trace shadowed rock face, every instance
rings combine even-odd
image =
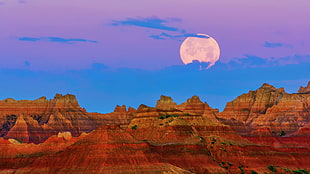
[[[88,132],[99,126],[89,117],[85,110],[80,107],[74,95],[69,94],[65,95],[57,94],[54,99],[48,100],[44,97],[38,99],[33,101],[27,100],[23,100],[17,101],[13,99],[7,99],[0,101],[0,119],[2,123],[1,131],[1,137],[8,139],[17,139],[23,142],[29,142],[40,143],[47,139],[49,136],[58,134],[58,132],[71,132],[73,136],[77,136],[83,132]]]

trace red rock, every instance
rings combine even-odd
[[[221,122],[230,125],[235,130],[243,135],[256,135],[262,133],[260,129],[263,128],[268,128],[271,132],[275,132],[271,135],[279,135],[283,131],[287,135],[294,133],[300,128],[308,124],[310,121],[309,117],[310,113],[310,94],[287,94],[282,87],[277,89],[270,85],[264,84],[262,87],[255,91],[251,91],[236,98],[235,100],[228,102],[223,112],[217,114],[217,116]],[[268,133],[266,132],[262,134]]]
[[[147,143],[135,140],[131,135],[125,132],[117,126],[111,125],[107,126],[103,126],[91,133],[82,140],[81,140],[69,147],[66,151],[56,154],[53,156],[38,158],[31,164],[23,168],[17,170],[17,173],[37,172],[52,173],[133,173],[162,173],[166,172],[187,173],[192,173],[185,170],[167,163],[158,162],[158,154],[152,152]]]
[[[280,134],[283,130],[286,134],[286,136],[292,134],[297,131],[301,128],[304,127],[310,123],[309,114],[310,116],[310,106],[309,108],[310,100],[310,94],[285,94],[281,99],[278,104],[268,109],[265,114],[258,117],[252,121],[251,126],[252,128],[256,129],[263,126],[269,127],[271,131],[276,132],[276,134]]]
[[[294,106],[298,113],[307,114],[307,105],[300,106],[298,102],[307,103],[307,97],[303,94],[289,95],[284,93],[283,89],[277,89],[265,84],[262,88],[252,94],[255,99],[238,101],[240,105],[235,101],[236,106],[245,106],[246,101],[253,101],[250,114],[245,120],[232,117],[248,129],[247,136],[240,136],[228,126],[217,120],[218,110],[210,107],[195,96],[180,105],[173,107],[166,107],[162,105],[154,108],[141,104],[137,110],[131,109],[126,110],[126,106],[117,106],[114,112],[107,114],[88,114],[89,119],[98,123],[103,122],[113,124],[102,126],[84,136],[70,138],[69,133],[58,133],[48,138],[43,144],[14,144],[0,138],[0,164],[0,172],[23,173],[191,173],[242,173],[242,169],[246,174],[254,170],[260,173],[271,173],[267,166],[274,165],[279,173],[285,173],[285,168],[296,169],[301,168],[310,169],[309,163],[310,157],[310,138],[303,135],[295,135],[291,137],[273,136],[273,130],[279,130],[277,128],[294,127],[286,123],[291,119],[284,120],[285,116],[275,114],[270,117],[275,119],[271,125],[279,125],[275,128],[265,121],[267,115],[274,113],[293,113],[300,118],[293,109],[285,105]],[[13,117],[8,121],[22,126],[28,117],[21,117],[18,114],[16,122]],[[59,118],[60,123],[66,122],[67,117],[62,118],[61,112],[54,112],[54,122]],[[309,125],[306,120],[301,120],[304,125],[297,130],[304,132]],[[251,114],[257,114],[250,123],[245,124],[246,120],[250,118]],[[237,116],[242,111],[237,107],[235,111]],[[167,105],[171,106],[172,100],[168,99]],[[276,96],[282,96],[282,99],[275,100]],[[49,129],[48,124],[44,124],[44,129]],[[230,113],[234,113],[234,108],[231,107]],[[256,126],[256,119],[261,119]],[[71,106],[67,103],[60,106]],[[125,123],[120,126],[114,123]],[[277,123],[279,118],[283,123]],[[222,116],[221,121],[226,120]],[[267,106],[263,103],[272,104]],[[130,117],[129,121],[124,121]],[[10,129],[15,130],[14,126]]]
[[[176,109],[177,105],[175,102],[173,102],[172,98],[168,96],[165,96],[161,95],[159,100],[157,100],[156,107],[156,108],[164,110],[167,110]]]
[[[302,86],[299,88],[298,93],[310,93],[310,81],[309,81],[307,86],[306,87],[302,87]]]
[[[129,107],[128,110],[127,110],[125,105],[121,106],[119,106],[117,105],[114,110],[114,112],[109,113],[105,114],[95,113],[88,113],[91,117],[97,124],[97,125],[110,124],[124,125],[128,125],[133,116],[133,114],[137,111],[133,108]]]
[[[7,99],[0,101],[0,121],[2,121],[1,136],[7,139],[11,138],[18,139],[29,144],[31,142],[38,143],[42,142],[48,138],[49,136],[58,134],[58,132],[63,132],[67,131],[71,132],[73,136],[77,136],[84,132],[89,132],[99,126],[84,109],[80,107],[74,95],[67,94],[67,95],[56,94],[55,99],[48,100],[44,97],[42,97],[33,101],[27,100],[23,100],[17,101],[13,99]]]

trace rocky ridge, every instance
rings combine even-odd
[[[241,135],[260,135],[279,136],[298,135],[298,132],[303,132],[303,136],[305,132],[307,132],[310,121],[310,110],[309,106],[310,102],[310,94],[300,93],[289,94],[285,92],[283,88],[276,88],[268,84],[264,84],[258,89],[245,94],[243,94],[227,104],[223,112],[219,113],[216,117],[223,123],[230,126]]]
[[[259,173],[292,173],[300,169],[310,169],[308,162],[310,158],[310,118],[309,108],[310,94],[303,93],[287,94],[283,88],[276,88],[268,84],[263,84],[259,89],[240,96],[227,104],[223,112],[213,109],[206,103],[201,101],[198,96],[193,96],[183,103],[178,105],[171,97],[161,96],[155,107],[140,105],[137,110],[123,106],[116,106],[114,112],[108,114],[88,113],[77,104],[73,108],[85,114],[88,120],[98,127],[86,134],[76,135],[71,131],[60,130],[44,142],[39,145],[23,143],[18,138],[10,138],[0,139],[1,144],[0,153],[3,158],[0,159],[0,171],[15,173],[162,173],[251,173],[255,171]],[[6,135],[14,136],[29,137],[29,131],[37,126],[43,129],[37,132],[39,134],[45,131],[44,126],[50,122],[42,124],[31,117],[27,114],[20,111],[13,115],[13,112],[7,112],[4,117],[6,128],[10,128]],[[70,120],[71,111],[73,104],[59,105],[58,110],[66,118],[59,121]],[[272,165],[277,171],[272,171],[267,167]],[[10,103],[15,100],[8,99]],[[52,148],[55,144],[57,148]]]
[[[67,95],[56,94],[56,95],[52,100],[48,100],[44,97],[42,97],[33,101],[27,100],[22,100],[18,101],[13,99],[0,100],[0,137],[7,139],[17,139],[20,141],[28,143],[32,142],[37,143],[44,142],[49,136],[56,135],[60,132],[70,132],[74,136],[79,136],[83,132],[89,132],[100,126],[87,114],[86,110],[80,107],[74,95],[67,94]]]

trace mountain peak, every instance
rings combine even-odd
[[[275,90],[277,89],[273,86],[267,83],[265,83],[258,89],[268,89]]]
[[[126,106],[124,105],[121,106],[117,105],[114,110],[114,112],[126,112]]]
[[[185,102],[188,103],[193,103],[191,104],[196,103],[202,103],[202,102],[198,96],[197,95],[193,95],[195,96],[191,96],[193,97],[189,99]]]
[[[310,81],[309,81],[307,86],[305,87],[301,86],[298,91],[298,93],[310,93]]]
[[[161,95],[159,100],[157,100],[156,108],[161,109],[167,110],[176,108],[177,105],[176,104],[171,97],[167,96]]]

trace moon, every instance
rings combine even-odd
[[[183,42],[181,45],[180,50],[180,56],[184,64],[188,64],[193,62],[193,60],[198,60],[201,64],[202,62],[209,63],[207,69],[214,65],[219,59],[220,55],[220,48],[216,40],[208,35],[204,34],[198,34],[195,36],[187,37]]]

